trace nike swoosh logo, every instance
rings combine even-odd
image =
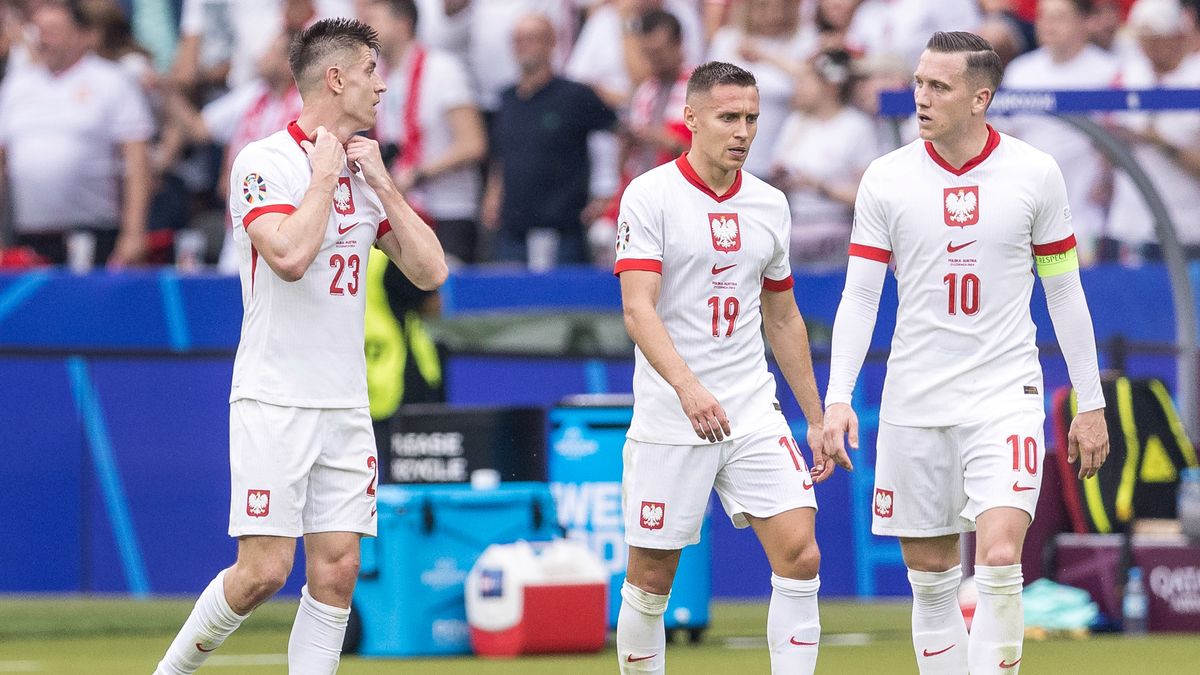
[[[208,653],[214,651],[216,647],[209,649],[205,649],[199,641],[195,646],[201,652]]]
[[[736,267],[736,264],[726,265],[728,266],[719,267],[714,264],[711,270],[712,275],[716,275],[733,268]]]
[[[1021,486],[1015,481],[1011,489],[1015,492],[1019,492],[1028,491],[1036,488],[1033,486]]]
[[[1003,669],[1010,669],[1014,667],[1023,659],[1019,658],[1011,663],[1007,663],[1004,659],[1000,662],[999,667]]]
[[[338,226],[337,230],[339,235],[342,235],[348,232],[360,223],[355,223],[347,227]]]
[[[814,646],[818,644],[818,642],[808,642],[798,641],[794,636],[790,638],[790,643],[794,645],[801,646]]]
[[[972,240],[972,241],[959,245],[954,245],[953,242],[947,244],[947,253],[954,253],[973,244],[977,242],[977,240]]]
[[[924,649],[922,655],[925,657],[931,657],[939,655],[945,653],[956,646],[956,643],[943,649],[935,651],[931,651],[927,649]]]
[[[807,480],[803,482],[803,489],[806,490],[811,490],[813,487],[813,482]]]
[[[653,654],[646,656],[639,657],[635,657],[631,654],[629,654],[626,659],[627,663],[634,663],[643,661],[651,659],[657,656],[657,654]]]

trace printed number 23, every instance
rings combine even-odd
[[[348,291],[350,295],[355,296],[359,289],[360,258],[355,253],[346,258],[339,254],[333,254],[330,259],[330,267],[335,270],[334,278],[331,282],[329,291],[331,295],[340,296]],[[343,287],[341,278],[349,270],[350,277]]]
[[[714,295],[706,302],[712,311],[712,337],[721,337],[720,323],[722,318],[727,322],[727,327],[724,333],[724,337],[730,337],[734,331],[736,322],[740,307],[738,299],[732,296],[725,298],[723,304],[720,297]]]

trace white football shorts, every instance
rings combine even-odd
[[[1044,412],[1040,405],[1015,407],[991,416],[986,420],[947,427],[907,427],[881,422],[878,435],[872,529],[873,534],[903,537],[931,537],[973,531],[979,514],[991,508],[1012,507],[1026,511],[1033,519],[1041,485],[1044,454]]]
[[[748,527],[747,515],[764,518],[797,508],[817,508],[809,467],[784,420],[780,415],[777,424],[732,440],[700,445],[666,445],[627,440],[623,452],[623,502],[626,544],[637,547],[675,551],[698,541],[711,490],[715,488],[726,512],[736,528]]]
[[[325,409],[276,406],[251,399],[240,399],[230,403],[230,444],[231,490],[229,535],[235,537],[246,535],[269,535],[295,537],[310,533],[336,531],[356,532],[373,537],[376,532],[376,508],[377,456],[369,408]]]

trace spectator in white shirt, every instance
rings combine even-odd
[[[1134,156],[1164,201],[1181,243],[1190,258],[1200,257],[1200,113],[1191,110],[1150,113],[1123,113],[1118,117],[1122,132],[1133,145]],[[1200,88],[1200,56],[1190,48],[1193,25],[1178,0],[1138,0],[1131,9],[1128,25],[1138,40],[1144,58],[1132,60],[1122,66],[1117,85],[1126,88]],[[1109,231],[1121,246],[1124,261],[1132,263],[1161,257],[1151,213],[1131,179],[1122,171],[1117,171],[1114,178],[1114,189],[1109,218]]]
[[[1036,25],[1039,48],[1012,61],[1005,73],[1002,87],[1010,89],[1041,90],[1101,89],[1111,86],[1117,76],[1118,64],[1113,56],[1089,42],[1088,24],[1094,7],[1091,0],[1039,0]],[[999,128],[1052,155],[1060,166],[1069,167],[1064,173],[1081,264],[1088,265],[1095,259],[1097,241],[1104,231],[1107,204],[1103,203],[1100,185],[1104,166],[1103,159],[1085,135],[1059,119],[1044,115],[1020,115],[998,123]]]
[[[388,88],[381,96],[374,137],[382,144],[396,183],[416,209],[429,216],[448,258],[459,263],[475,262],[478,237],[478,209],[482,190],[480,165],[487,153],[487,138],[481,114],[477,106],[464,65],[449,53],[433,49],[416,40],[420,19],[414,0],[368,0],[362,19],[377,30],[382,47],[379,68]]]
[[[821,53],[799,66],[793,101],[794,111],[786,118],[772,157],[771,182],[787,194],[792,216],[791,258],[793,266],[814,267],[845,266],[852,220],[852,209],[860,180],[869,163],[879,155],[873,120],[850,104],[854,86],[850,55],[841,49]]]
[[[66,261],[65,239],[71,231],[89,231],[95,236],[95,258],[116,267],[137,263],[145,253],[145,229],[150,186],[147,143],[155,128],[145,99],[138,85],[117,65],[90,52],[95,36],[87,15],[77,5],[47,0],[35,10],[31,18],[39,36],[34,48],[35,61],[10,72],[0,87],[0,160],[8,193],[12,196],[16,244],[30,247],[53,263]]]
[[[914,69],[931,33],[938,31],[973,30],[979,23],[978,4],[973,0],[939,0],[935,2],[928,0],[864,0],[857,9],[846,39],[850,47],[867,55],[888,55],[903,58],[910,68]]]
[[[708,60],[732,63],[753,72],[758,82],[760,113],[755,145],[743,168],[753,174],[764,178],[771,165],[771,153],[789,110],[795,86],[794,79],[804,61],[817,51],[817,38],[815,26],[801,24],[799,0],[743,0],[734,11],[734,22],[718,31],[708,52]]]
[[[703,27],[695,0],[613,0],[591,12],[584,25],[566,66],[566,77],[591,86],[608,106],[618,110],[627,103],[635,86],[648,76],[648,67],[641,53],[638,42],[638,23],[643,14],[652,10],[664,10],[675,16],[682,26],[685,66],[693,67],[698,64],[703,55]]]

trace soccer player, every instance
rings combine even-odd
[[[430,289],[442,284],[447,274],[444,255],[433,232],[407,205],[382,161],[377,142],[354,134],[375,125],[375,106],[386,87],[376,72],[377,37],[369,26],[347,18],[318,21],[295,37],[288,59],[304,104],[298,120],[272,135],[248,145],[232,163],[230,204],[238,249],[245,311],[230,397],[230,456],[232,484],[229,534],[238,539],[237,561],[206,588],[155,672],[164,675],[194,672],[251,612],[281,588],[292,568],[297,537],[304,536],[307,581],[287,649],[290,674],[323,675],[336,672],[358,570],[360,537],[376,533],[375,485],[377,460],[368,405],[363,342],[366,266],[371,245],[379,246],[419,288]]]
[[[1022,657],[1021,550],[1040,490],[1044,444],[1043,382],[1029,306],[1036,266],[1079,404],[1069,434],[1069,457],[1080,460],[1079,477],[1093,477],[1107,456],[1108,442],[1091,320],[1082,288],[1063,177],[1052,158],[1017,139],[995,132],[984,117],[1003,72],[999,57],[984,39],[966,32],[936,32],[929,41],[914,75],[920,139],[871,163],[858,189],[846,284],[834,324],[831,371],[824,423],[826,453],[842,451],[844,435],[857,447],[857,420],[848,402],[870,341],[885,273],[893,257],[900,301],[880,412],[872,532],[899,537],[914,597],[911,632],[921,674],[1017,674]],[[960,579],[959,533],[978,530],[975,575],[979,598],[969,639],[956,597]]]
[[[635,344],[634,409],[624,452],[624,506],[628,564],[617,628],[618,657],[622,673],[664,673],[665,665],[664,613],[682,547],[697,543],[710,492],[714,486],[735,526],[754,528],[771,566],[773,587],[767,630],[773,673],[813,673],[820,633],[817,603],[819,552],[814,537],[815,499],[812,486],[831,475],[834,461],[851,468],[845,452],[831,458],[822,451],[822,412],[812,369],[807,332],[793,294],[789,261],[790,211],[782,192],[741,170],[755,135],[760,106],[754,75],[728,63],[711,62],[697,68],[688,81],[684,119],[693,139],[689,152],[634,179],[622,197],[616,248],[625,324]],[[815,455],[811,473],[780,411],[760,332],[763,326],[777,360],[809,424],[807,440]]]

